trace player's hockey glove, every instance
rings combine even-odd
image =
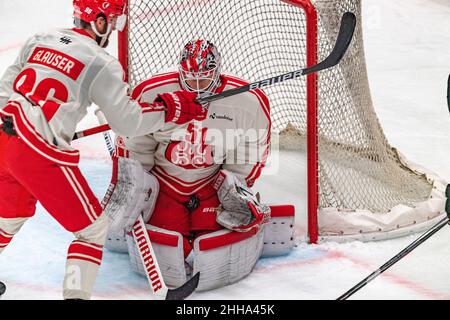
[[[185,91],[175,91],[177,92],[159,94],[155,100],[153,104],[162,105],[166,108],[166,113],[165,122],[172,122],[178,124],[183,124],[195,119],[201,120],[207,114],[207,110],[200,105],[200,104],[196,102],[197,94],[193,92]]]
[[[270,221],[270,207],[260,203],[252,190],[244,185],[237,177],[227,170],[221,170],[213,185],[217,192],[221,205],[218,210],[216,222],[228,229],[239,232],[247,232],[255,228],[258,229]]]

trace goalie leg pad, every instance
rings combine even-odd
[[[183,237],[180,233],[160,228],[147,224],[146,223],[147,230],[154,252],[164,280],[167,286],[174,287],[178,287],[184,284],[187,280],[183,247]],[[146,277],[146,272],[140,256],[138,248],[130,231],[126,236],[131,266],[132,270]]]
[[[130,230],[139,215],[143,214],[144,221],[148,221],[152,214],[159,191],[159,184],[156,178],[147,172],[138,161],[131,159],[119,157],[113,158],[113,174],[110,186],[102,202],[104,208],[104,212],[108,215],[110,222],[110,232],[119,233],[124,229]]]
[[[238,281],[250,274],[261,255],[263,248],[264,229],[254,229],[248,232],[236,232],[229,230],[222,230],[214,232],[198,237],[194,242],[195,259],[194,260],[194,270],[193,275],[200,271],[200,278],[197,290],[202,291],[209,290],[229,285]]]
[[[291,205],[279,205],[277,206],[270,206],[271,210],[271,218],[268,224],[265,225],[264,240],[263,257],[271,257],[289,254],[295,245],[294,240],[294,231],[295,207]]]
[[[122,230],[118,232],[114,232],[110,230],[109,229],[107,236],[105,244],[105,248],[113,252],[122,253],[128,253],[128,248],[126,235],[125,230]]]

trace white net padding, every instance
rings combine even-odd
[[[354,12],[358,20],[355,36],[347,54],[337,67],[320,72],[318,78],[318,154],[319,206],[317,211],[319,223],[319,235],[343,238],[378,239],[404,234],[426,227],[437,219],[443,211],[445,182],[426,170],[408,162],[387,142],[372,105],[366,70],[361,25],[361,0],[318,0],[313,2],[318,16],[318,28],[317,45],[319,62],[329,54],[335,42],[342,14],[347,11]],[[131,87],[157,73],[175,67],[181,49],[188,40],[201,38],[212,41],[221,51],[224,63],[223,70],[251,82],[264,79],[299,69],[307,65],[306,25],[309,18],[303,9],[277,0],[157,0],[153,1],[129,0],[128,67]],[[305,150],[307,106],[307,77],[288,81],[264,89],[270,100],[273,132],[280,135],[280,145],[285,148]]]

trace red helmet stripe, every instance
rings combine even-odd
[[[95,20],[100,13],[104,13],[106,17],[111,15],[118,16],[124,14],[126,5],[126,0],[73,0],[74,12],[75,17],[87,22],[95,21]]]
[[[193,70],[194,71],[196,72],[200,70],[200,67],[197,62],[197,58],[200,51],[201,45],[202,40],[197,40],[195,44],[195,46],[190,58],[191,62],[191,66]]]

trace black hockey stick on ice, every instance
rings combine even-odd
[[[432,227],[421,236],[395,256],[388,261],[378,269],[371,274],[349,290],[335,300],[345,300],[351,296],[362,288],[379,275],[385,271],[396,263],[424,242],[442,228],[449,223],[450,209],[450,183],[446,189],[446,195],[447,199],[446,202],[445,209],[447,216]]]
[[[291,72],[264,80],[259,81],[234,89],[228,90],[218,94],[199,99],[198,102],[202,103],[206,103],[252,90],[261,88],[283,82],[288,80],[295,79],[308,74],[316,72],[333,67],[339,63],[345,54],[351,42],[356,26],[356,18],[354,14],[350,12],[347,12],[342,16],[340,28],[334,48],[328,57],[321,62],[313,66],[303,69]]]
[[[136,243],[139,243],[138,250],[143,264],[146,268],[146,275],[153,293],[158,296],[164,296],[166,300],[183,300],[193,293],[197,287],[199,282],[200,273],[197,274],[181,286],[175,289],[170,289],[165,285],[151,242],[147,233],[145,224],[141,216],[136,222],[132,229],[132,233]],[[110,154],[112,157],[114,150],[114,146],[111,136],[103,131],[97,131],[94,127],[92,131],[99,132],[104,132],[103,136]],[[105,126],[106,120],[101,111],[97,110],[95,113],[101,126],[97,128],[101,128]]]

